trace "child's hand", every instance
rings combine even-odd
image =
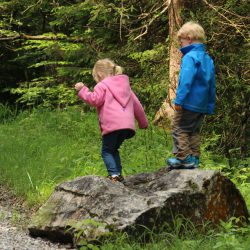
[[[79,91],[84,87],[84,84],[81,82],[79,82],[75,84],[75,88],[78,92]]]
[[[174,105],[176,106],[174,107],[176,111],[181,111],[182,110],[182,106],[178,105]]]

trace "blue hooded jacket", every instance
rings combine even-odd
[[[191,44],[180,49],[183,54],[181,65],[179,80],[176,96],[174,103],[181,106],[185,109],[196,112],[201,113],[214,114],[215,98],[215,75],[214,64],[212,58],[206,53],[204,44]]]

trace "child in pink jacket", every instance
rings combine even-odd
[[[102,135],[102,157],[106,166],[109,175],[108,177],[113,181],[123,181],[122,173],[122,169],[120,157],[118,149],[125,139],[129,139],[135,135],[135,117],[138,122],[139,128],[143,129],[148,127],[148,122],[143,107],[136,96],[131,89],[128,76],[123,74],[122,73],[122,68],[109,59],[103,59],[97,61],[93,69],[93,77],[97,84],[92,92],[81,82],[75,84],[75,88],[78,92],[79,97],[89,104],[97,108],[99,119],[99,123]]]

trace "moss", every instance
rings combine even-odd
[[[198,184],[191,181],[191,180],[187,182],[189,183],[188,184],[190,188],[194,191],[199,189],[199,188]]]
[[[57,206],[58,205],[55,201],[54,203],[48,203],[44,205],[46,206],[41,207],[32,219],[31,226],[29,227],[36,227],[40,228],[44,227],[49,224],[50,224],[53,218],[53,212]]]

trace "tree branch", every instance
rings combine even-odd
[[[15,36],[5,37],[0,37],[0,42],[3,41],[11,41],[19,39],[30,40],[52,40],[57,41],[57,40],[77,43],[81,43],[81,42],[85,41],[85,39],[81,37],[67,37],[53,36],[49,36],[39,35],[35,36],[23,34],[19,34]]]
[[[159,17],[164,13],[166,12],[169,6],[171,1],[169,1],[165,8],[160,12],[151,18],[151,20],[146,24],[145,24],[139,28],[136,29],[140,29],[143,30],[144,28],[144,32],[139,35],[133,39],[136,40],[145,35],[146,34],[147,34],[149,26]]]
[[[226,20],[227,22],[226,24],[230,26],[235,28],[237,32],[241,34],[243,38],[244,37],[247,41],[248,40],[245,36],[244,34],[239,27],[242,26],[242,25],[235,23],[232,21],[218,10],[217,9],[215,6],[209,3],[205,0],[201,0],[212,9],[220,16]],[[225,10],[225,11],[230,13],[232,14],[234,13]],[[239,15],[235,14],[233,14],[237,16]],[[223,7],[222,9],[224,10]]]

